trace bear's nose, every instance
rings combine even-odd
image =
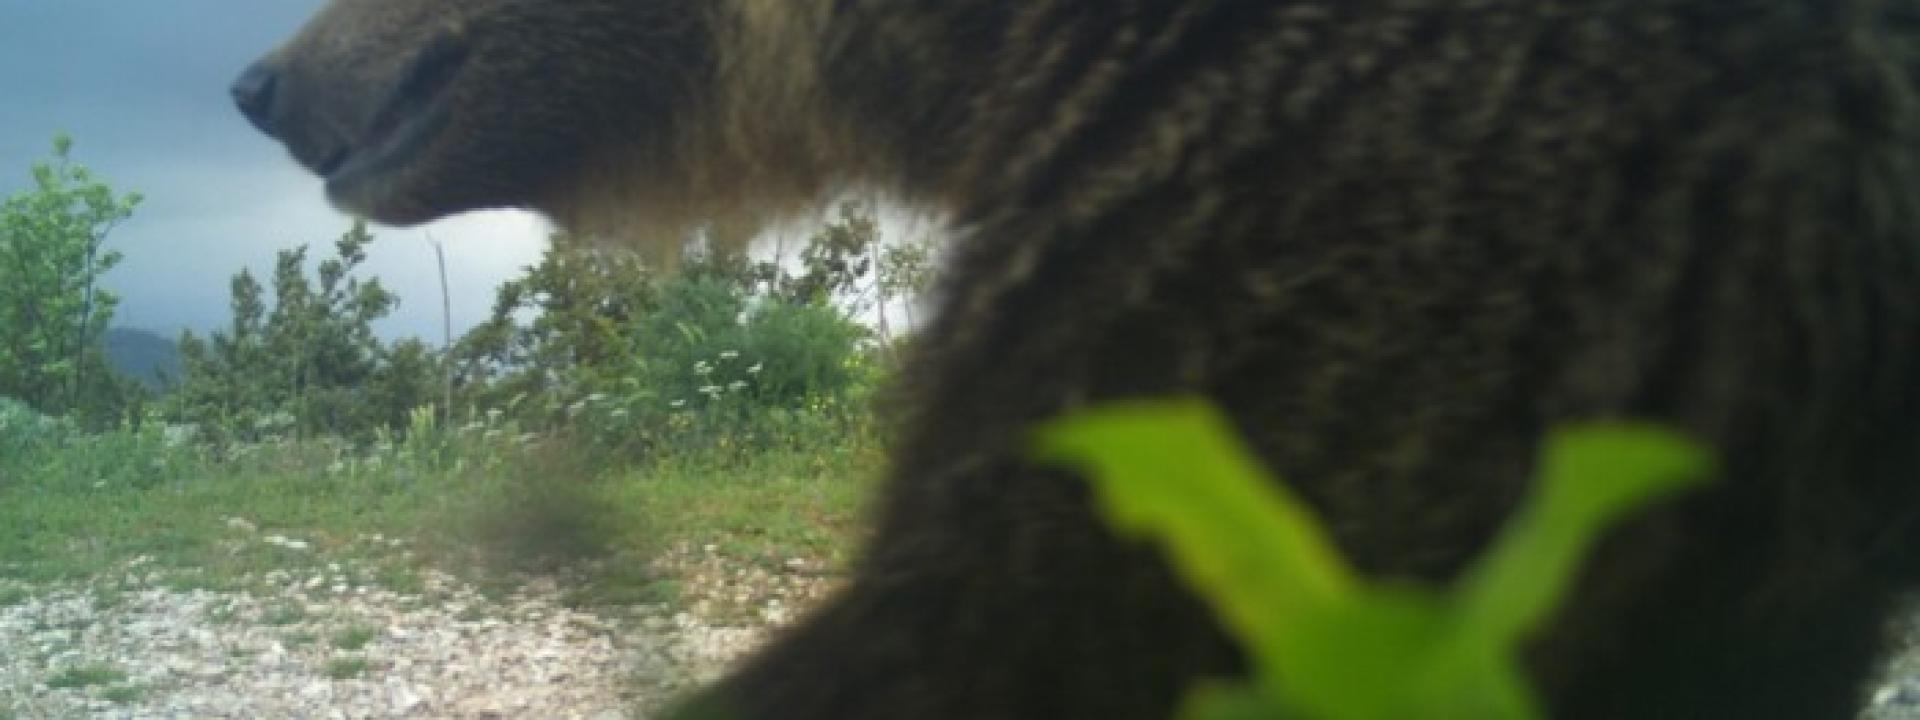
[[[255,63],[247,68],[231,86],[230,92],[236,105],[243,115],[259,130],[269,135],[277,135],[272,111],[279,75],[276,69],[263,61]]]

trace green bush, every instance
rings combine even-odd
[[[689,453],[716,458],[768,449],[826,449],[863,442],[867,433],[866,404],[881,368],[871,332],[822,289],[858,287],[871,263],[814,263],[802,279],[736,255],[695,254],[677,273],[657,273],[636,255],[584,246],[559,236],[541,263],[501,289],[492,319],[463,338],[454,356],[465,406],[505,411],[537,431],[568,435],[592,447],[634,460]],[[845,246],[847,236],[822,233]]]
[[[315,275],[308,277],[306,247],[279,252],[269,288],[244,270],[231,281],[232,324],[203,338],[185,333],[180,343],[184,372],[179,388],[164,402],[168,418],[200,427],[205,440],[218,444],[293,438],[340,437],[365,442],[379,432],[403,429],[413,408],[440,400],[441,357],[417,339],[385,344],[374,334],[372,323],[389,315],[400,300],[377,281],[353,276],[366,257],[365,248],[374,238],[358,222],[335,242],[335,256],[320,260]]]
[[[61,135],[54,140],[52,157],[31,166],[32,186],[0,200],[0,392],[46,413],[71,417],[93,428],[110,426],[125,416],[127,408],[140,400],[136,385],[111,370],[102,347],[118,303],[118,296],[101,286],[100,279],[123,259],[120,253],[104,246],[111,229],[131,216],[142,198],[136,193],[119,194],[70,157],[72,139]]]
[[[636,454],[691,451],[714,448],[744,451],[839,441],[856,429],[875,378],[866,330],[831,307],[817,303],[795,304],[747,297],[738,287],[706,277],[664,282],[659,310],[632,326],[633,352],[624,365],[589,377],[583,395],[566,409],[579,432],[598,444]]]
[[[0,453],[11,454],[21,453],[54,441],[59,436],[62,425],[60,421],[44,416],[23,402],[0,395]]]

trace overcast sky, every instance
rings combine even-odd
[[[228,279],[244,266],[265,273],[277,250],[305,243],[322,255],[351,221],[326,205],[319,182],[293,164],[278,145],[251,129],[231,107],[225,88],[244,66],[291,34],[322,0],[0,0],[0,196],[25,187],[29,163],[47,156],[53,134],[67,131],[75,140],[74,156],[119,190],[139,190],[146,198],[133,219],[114,232],[109,242],[128,258],[103,281],[125,297],[116,324],[173,333],[182,328],[207,329],[227,322]],[[495,212],[471,215],[409,230],[378,228],[367,268],[403,298],[400,309],[379,328],[387,336],[419,335],[438,342],[441,313],[428,233],[447,244],[456,331],[485,318],[495,287],[538,258],[547,229],[536,217],[520,213]]]

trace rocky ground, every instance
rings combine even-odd
[[[136,559],[109,592],[92,587],[0,586],[0,719],[57,718],[643,718],[678,691],[709,678],[824,591],[832,579],[802,558],[771,569],[726,559],[710,546],[669,551],[656,563],[680,588],[676,602],[590,612],[566,608],[560,582],[532,577],[512,591],[488,593],[449,574],[428,570],[413,593],[356,583],[350,561],[320,564],[312,571],[266,573],[239,592],[170,588],[168,578]],[[264,541],[300,545],[300,541],[272,536]]]
[[[44,587],[0,583],[0,720],[52,718],[181,719],[537,718],[586,719],[645,718],[678,693],[706,680],[830,589],[834,579],[816,563],[795,557],[773,566],[730,559],[712,547],[679,546],[660,556],[655,568],[678,587],[676,602],[625,606],[594,612],[567,608],[563,582],[531,576],[507,592],[487,592],[449,573],[428,570],[409,593],[356,581],[355,560],[318,561],[311,570],[270,572],[234,591],[185,590],[137,557],[107,591],[101,585]],[[1920,720],[1920,615],[1918,610],[1893,630],[1901,647],[1872,689],[1860,720]],[[270,534],[260,541],[308,551],[302,541]]]

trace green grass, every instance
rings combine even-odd
[[[388,531],[419,526],[419,516],[452,490],[449,477],[440,482],[400,483],[390,478],[333,476],[325,472],[326,458],[305,447],[271,448],[240,462],[195,462],[191,474],[146,483],[106,482],[56,475],[58,467],[0,489],[0,556],[11,560],[0,573],[30,582],[54,582],[81,579],[108,572],[133,557],[145,555],[161,568],[204,568],[204,575],[170,576],[170,582],[217,588],[243,574],[301,564],[310,555],[260,542],[266,534],[296,528],[312,532],[318,549],[359,531]],[[244,517],[263,529],[251,534],[227,526],[227,516]]]
[[[238,578],[226,575],[211,576],[199,568],[181,568],[175,571],[169,572],[160,577],[157,584],[161,587],[177,592],[189,592],[197,590],[218,591],[232,589],[236,585]]]
[[[386,559],[377,566],[373,579],[377,585],[393,592],[405,594],[418,594],[424,590],[425,584],[422,576],[416,568]]]
[[[145,695],[145,689],[139,686],[127,684],[128,685],[114,685],[105,689],[101,694],[102,698],[111,702],[122,704],[137,702]]]
[[[372,627],[361,625],[353,625],[338,631],[331,637],[331,643],[334,648],[344,651],[358,651],[366,647],[376,636],[376,632]]]
[[[113,573],[133,558],[144,556],[161,575],[156,584],[173,589],[236,589],[249,577],[274,569],[298,570],[346,556],[368,557],[373,582],[403,593],[421,588],[416,562],[400,561],[400,549],[353,542],[368,533],[411,538],[429,532],[502,484],[484,468],[498,465],[495,451],[475,450],[486,457],[462,457],[437,473],[393,462],[381,471],[340,472],[334,461],[339,449],[316,444],[267,446],[221,460],[201,451],[111,440],[113,435],[76,442],[71,448],[46,450],[34,458],[0,458],[0,540],[0,579],[12,578],[30,585],[83,580]],[[151,474],[105,472],[98,465],[151,466]],[[306,549],[289,548],[267,541],[276,535],[306,543]],[[457,547],[464,538],[438,537],[437,548]],[[89,453],[120,458],[115,462],[77,457]],[[229,518],[243,518],[254,530],[230,524]],[[3,599],[22,591],[8,590]]]
[[[65,669],[48,678],[44,683],[51,688],[62,689],[79,688],[123,682],[127,677],[126,673],[111,667],[100,665],[88,665]]]
[[[670,544],[714,545],[734,558],[777,565],[794,556],[845,560],[861,521],[860,509],[879,461],[874,453],[818,454],[778,450],[745,457],[693,453],[612,471],[595,468],[593,457],[531,453],[512,473],[492,478],[417,539],[421,552],[443,555],[477,551],[495,569],[539,571],[562,565],[587,570],[567,596],[577,606],[620,605],[669,601],[676,596],[673,581],[649,570],[646,562]],[[498,583],[480,582],[484,592],[511,590],[511,578]]]
[[[263,610],[260,622],[270,626],[283,626],[292,625],[307,619],[307,613],[303,605],[295,602],[279,602],[271,605]]]
[[[330,659],[324,669],[324,675],[328,678],[334,680],[344,680],[357,678],[365,676],[371,666],[365,657],[349,656]]]
[[[596,522],[614,529],[602,539],[604,560],[580,584],[569,591],[567,602],[576,606],[611,606],[667,602],[678,596],[674,580],[649,570],[646,560],[672,544],[711,545],[731,558],[775,567],[796,556],[845,562],[854,546],[873,472],[848,461],[822,463],[817,455],[774,452],[720,464],[701,457],[680,458],[615,473],[596,488],[594,506],[601,515]]]
[[[103,588],[95,591],[91,599],[91,603],[95,612],[106,612],[122,607],[126,601],[126,593],[118,588]]]
[[[624,528],[643,529],[645,534],[630,531],[624,539],[630,543],[654,537],[717,545],[730,554],[779,562],[796,554],[843,561],[858,531],[864,499],[869,495],[880,464],[878,455],[821,466],[811,456],[776,453],[759,456],[718,471],[693,458],[625,472],[612,483],[610,505],[622,509]]]
[[[880,462],[871,449],[783,450],[749,454],[698,451],[628,466],[557,443],[507,449],[472,445],[432,466],[392,461],[375,470],[339,471],[339,448],[310,443],[260,447],[220,459],[200,450],[166,448],[123,433],[85,440],[34,458],[0,458],[0,575],[0,606],[22,602],[36,585],[121,577],[134,557],[148,559],[141,572],[162,588],[228,590],[259,587],[259,577],[274,569],[309,578],[336,562],[351,572],[333,573],[314,591],[327,594],[336,576],[406,594],[425,592],[424,567],[444,568],[495,592],[511,590],[519,574],[569,567],[585,571],[572,599],[582,604],[656,602],[673,597],[673,583],[646,570],[647,560],[672,543],[714,544],[731,557],[777,564],[794,555],[844,561],[861,517],[858,509]],[[264,623],[287,626],[307,619],[297,604],[269,607]],[[120,594],[105,590],[95,597],[104,608],[121,602]],[[399,546],[362,540],[374,534],[406,541]],[[298,549],[267,541],[276,535],[306,544]]]

